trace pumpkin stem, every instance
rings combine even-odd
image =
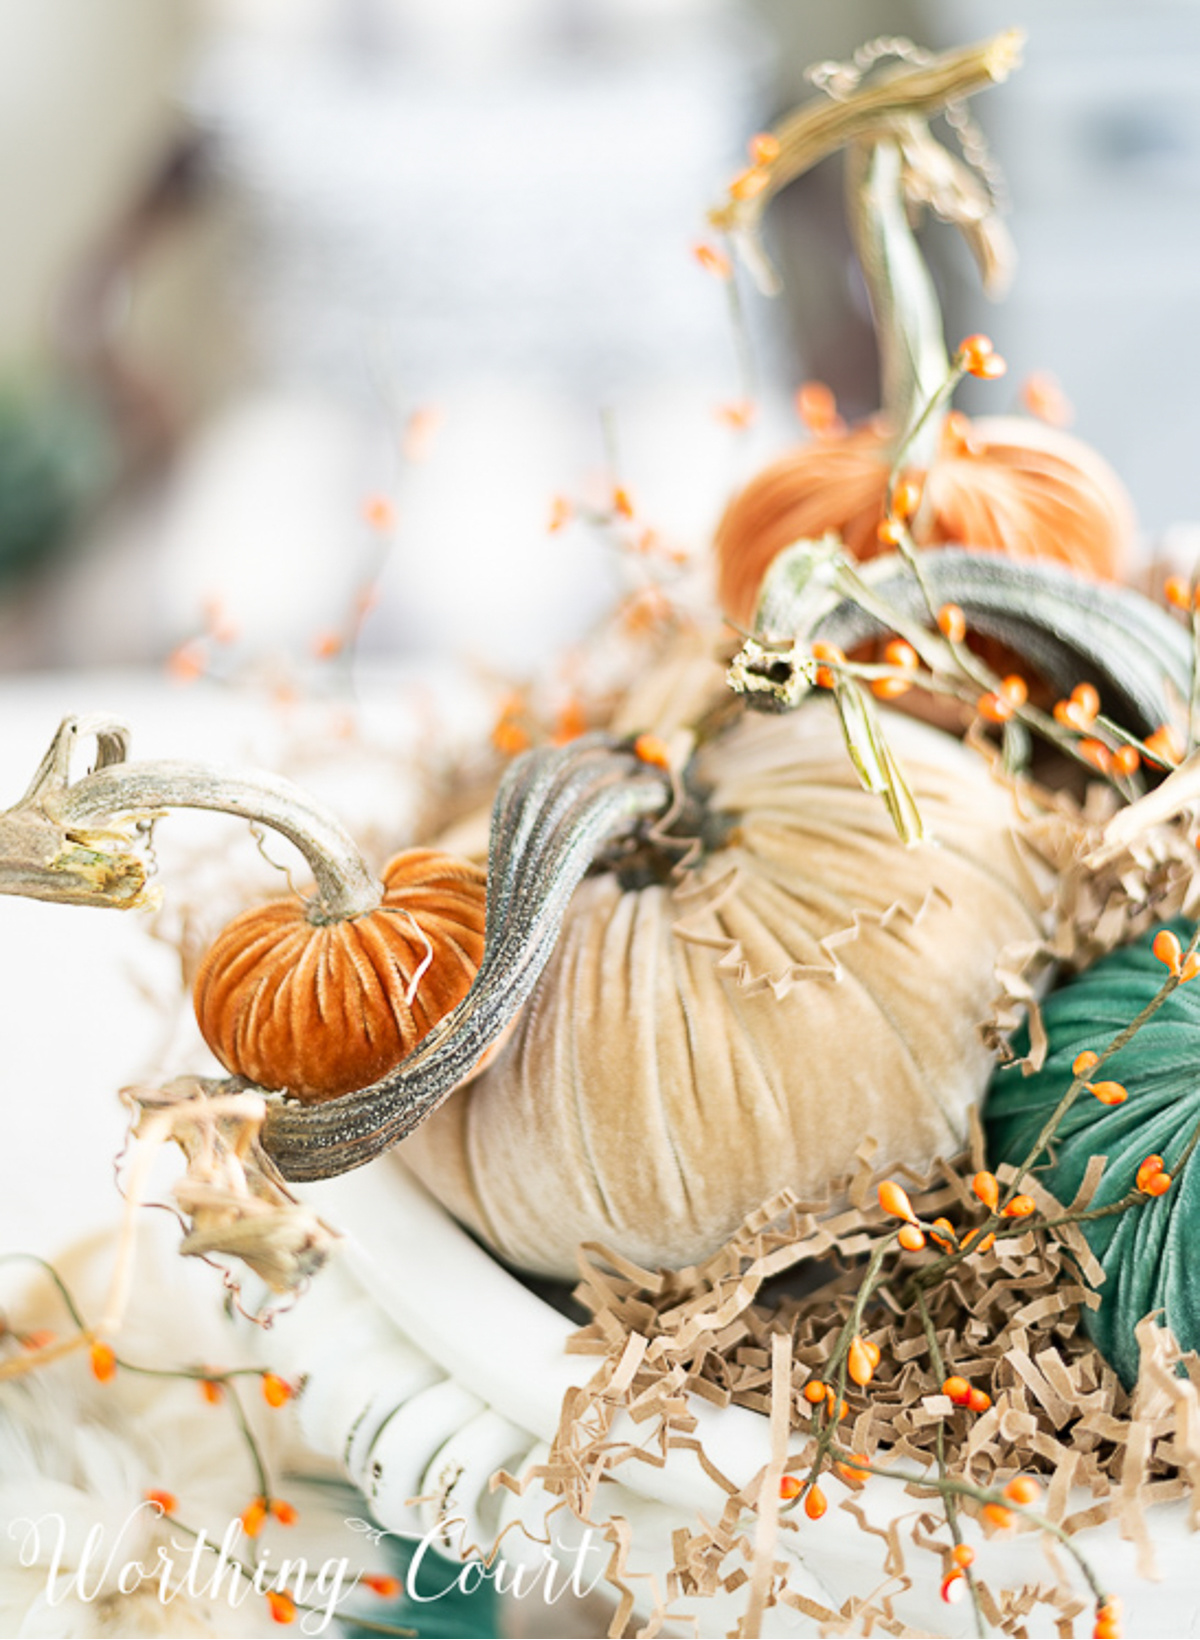
[[[458,1087],[524,1006],[554,949],[567,905],[578,883],[605,848],[668,808],[672,798],[671,774],[601,736],[588,736],[561,748],[542,748],[522,755],[508,769],[492,809],[484,960],[468,994],[390,1074],[368,1088],[313,1104],[283,1102],[270,1105],[263,1142],[285,1179],[296,1181],[332,1177],[363,1165],[409,1133]]]
[[[1019,63],[1024,34],[1015,28],[972,46],[934,56],[902,42],[884,41],[862,55],[868,64],[823,64],[810,72],[828,95],[811,99],[772,129],[765,157],[735,181],[727,201],[709,213],[710,224],[729,235],[763,291],[774,295],[780,284],[760,245],[761,217],[770,198],[825,157],[847,147],[848,216],[870,296],[881,361],[883,403],[898,449],[949,373],[938,302],[908,221],[909,210],[926,206],[961,230],[978,264],[986,291],[997,292],[1006,284],[1012,261],[1011,245],[996,216],[991,188],[979,170],[933,138],[926,123],[980,89],[1003,81]],[[927,465],[936,451],[940,420],[931,416],[911,457],[913,465]],[[871,74],[870,69],[878,58],[901,55],[909,60]]]
[[[928,631],[927,593],[934,603],[959,605],[971,630],[1006,643],[1063,694],[1082,679],[1095,684],[1122,725],[1142,735],[1171,718],[1169,690],[1186,699],[1192,672],[1191,635],[1166,612],[1130,588],[1082,579],[1060,564],[1017,562],[995,553],[948,547],[918,554],[920,581],[900,554],[882,555],[866,565],[850,565],[826,542],[798,544],[777,556],[764,579],[757,628],[795,646],[796,665],[778,651],[748,644],[730,668],[730,684],[752,704],[771,710],[792,710],[809,691],[815,668],[807,657],[814,638],[848,649],[888,631],[899,632],[936,661],[941,641]]]
[[[270,826],[288,838],[306,858],[318,886],[313,916],[338,921],[370,912],[381,903],[383,891],[337,819],[289,781],[263,773],[241,773],[184,761],[125,762],[129,745],[128,729],[105,718],[66,718],[60,726],[25,796],[0,817],[0,892],[68,903],[129,908],[147,903],[145,866],[129,849],[137,828],[163,810],[181,807],[222,811]],[[71,783],[70,758],[79,737],[94,734],[98,748],[94,771]]]
[[[882,410],[892,434],[894,451],[904,449],[904,465],[926,470],[933,462],[939,449],[946,402],[942,389],[950,371],[940,310],[933,284],[909,222],[903,178],[905,158],[897,142],[855,143],[846,156],[847,216],[869,295],[880,358]],[[940,398],[942,402],[929,416],[922,413]]]

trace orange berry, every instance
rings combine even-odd
[[[528,733],[518,724],[509,719],[502,719],[492,731],[492,743],[497,750],[508,755],[514,755],[528,749],[531,743]]]
[[[208,668],[208,659],[206,651],[200,640],[190,640],[180,645],[171,653],[166,662],[166,669],[169,675],[174,681],[184,684],[195,682],[204,675]]]
[[[1041,1499],[1041,1486],[1032,1476],[1018,1475],[1008,1482],[1004,1488],[1004,1496],[1013,1503],[1024,1506],[1032,1506]]]
[[[965,363],[969,360],[974,361],[993,355],[995,345],[987,335],[980,333],[973,333],[963,339],[957,350],[957,357]]]
[[[817,640],[812,646],[811,652],[814,659],[823,660],[844,664],[846,659],[844,652],[838,645]],[[815,677],[817,687],[830,689],[834,687],[835,676],[827,666],[818,666]]]
[[[1087,1088],[1099,1102],[1107,1106],[1114,1106],[1124,1103],[1128,1097],[1128,1091],[1121,1083],[1114,1081],[1102,1081],[1092,1084],[1084,1084]]]
[[[916,1219],[910,1200],[905,1191],[892,1180],[884,1180],[878,1186],[878,1203],[885,1213],[915,1223]]]
[[[975,1559],[975,1552],[969,1544],[959,1543],[955,1547],[952,1553],[952,1558],[957,1566],[964,1569],[972,1565]]]
[[[749,155],[754,165],[759,166],[770,165],[780,154],[780,144],[778,138],[771,133],[761,132],[751,137],[748,146]]]
[[[665,742],[659,737],[649,733],[638,736],[633,745],[633,750],[636,757],[646,764],[666,769],[670,767],[668,749]]]
[[[1020,1194],[1013,1198],[1003,1209],[1003,1216],[1012,1218],[1028,1216],[1036,1212],[1036,1203],[1030,1195]]]
[[[983,1506],[983,1517],[999,1529],[1005,1530],[1012,1527],[1014,1523],[1014,1517],[1011,1510],[1001,1505],[993,1503],[989,1503]]]
[[[874,1365],[862,1339],[856,1336],[850,1343],[847,1359],[847,1367],[848,1373],[853,1382],[861,1387],[868,1386],[874,1374]]]
[[[394,506],[390,499],[382,495],[376,495],[367,498],[363,505],[363,519],[372,528],[383,533],[391,531],[394,527],[396,519]]]
[[[1120,1597],[1110,1595],[1097,1605],[1096,1614],[1097,1619],[1101,1621],[1119,1622],[1124,1607]]]
[[[943,635],[952,643],[961,643],[966,636],[966,621],[964,612],[958,604],[949,603],[942,606],[937,613],[937,624]]]
[[[1099,1062],[1099,1055],[1092,1050],[1086,1050],[1077,1055],[1072,1065],[1073,1076],[1078,1077],[1083,1075]]]
[[[1164,584],[1164,592],[1167,602],[1175,607],[1186,611],[1190,611],[1192,604],[1191,588],[1187,580],[1179,576],[1172,575],[1167,578]]]
[[[900,1246],[908,1252],[917,1252],[923,1249],[925,1245],[925,1235],[917,1225],[904,1224],[897,1233],[897,1239]]]
[[[981,1171],[975,1175],[972,1181],[972,1191],[982,1203],[992,1211],[997,1207],[999,1200],[999,1184],[994,1174],[985,1171]]]
[[[786,1474],[781,1478],[779,1492],[781,1499],[785,1501],[791,1501],[797,1497],[803,1489],[803,1483],[799,1477],[791,1474]]]
[[[588,722],[586,714],[581,704],[572,697],[563,705],[558,714],[553,738],[556,745],[567,744],[587,732]]]
[[[360,1580],[363,1585],[382,1598],[395,1598],[401,1593],[403,1585],[399,1579],[393,1576],[382,1574],[367,1574],[362,1576]]]
[[[1103,1620],[1097,1620],[1092,1632],[1093,1640],[1122,1640],[1122,1632],[1119,1625],[1115,1622]]]
[[[728,279],[732,274],[732,266],[728,257],[720,250],[706,243],[698,243],[693,248],[693,255],[701,268],[719,278]]]
[[[922,485],[915,478],[905,478],[896,485],[892,495],[890,515],[907,522],[915,515],[920,505],[922,494]]]
[[[981,1414],[989,1410],[992,1404],[990,1396],[985,1392],[973,1386],[969,1392],[967,1403],[967,1410],[977,1414]]]
[[[854,1454],[849,1461],[835,1461],[834,1468],[840,1479],[853,1489],[858,1489],[865,1485],[867,1476],[862,1469],[855,1466],[860,1464],[865,1465],[869,1461],[864,1454]]]
[[[96,1379],[103,1384],[109,1382],[116,1376],[117,1364],[115,1353],[109,1344],[99,1341],[93,1341],[89,1351],[91,1370]]]
[[[289,1526],[294,1525],[298,1518],[298,1510],[290,1503],[280,1499],[273,1499],[270,1503],[270,1513],[278,1520],[281,1525]]]
[[[1000,686],[1000,693],[1015,706],[1020,706],[1025,704],[1028,698],[1028,686],[1026,680],[1018,674],[1010,674],[1003,679]]]
[[[1099,772],[1105,775],[1111,773],[1112,759],[1108,747],[1100,740],[1093,738],[1079,740],[1075,747],[1076,753]]]
[[[979,697],[976,703],[977,713],[986,720],[998,724],[1007,723],[1014,715],[1014,704],[1004,695],[994,692],[987,692]]]
[[[804,1511],[809,1519],[815,1521],[823,1517],[827,1510],[827,1500],[819,1487],[814,1484],[809,1488],[804,1501]]]
[[[1193,953],[1184,960],[1179,976],[1181,983],[1186,983],[1193,979],[1200,970],[1200,954]]]
[[[883,545],[896,546],[905,538],[905,526],[899,519],[892,517],[886,517],[878,524],[876,533],[878,539]]]
[[[930,1233],[939,1246],[947,1250],[952,1250],[956,1244],[956,1238],[954,1230],[949,1220],[943,1217],[939,1217],[933,1221]]]
[[[618,516],[628,519],[632,518],[634,514],[633,504],[627,490],[621,486],[615,486],[612,495],[612,509]]]
[[[802,1392],[806,1400],[812,1405],[816,1405],[824,1401],[826,1397],[827,1387],[822,1380],[812,1379],[805,1384]]]
[[[203,1399],[211,1405],[218,1405],[223,1398],[224,1391],[222,1385],[215,1380],[202,1379],[199,1386]]]
[[[739,430],[744,430],[752,424],[757,414],[757,407],[754,400],[743,398],[717,406],[716,417],[729,427]]]
[[[173,1493],[161,1490],[148,1490],[144,1495],[146,1500],[158,1506],[163,1514],[173,1514],[178,1506],[177,1499]]]
[[[963,1572],[960,1568],[955,1567],[943,1577],[940,1588],[941,1599],[948,1604],[956,1603],[962,1599],[966,1591],[966,1583]]]
[[[325,629],[316,635],[312,641],[311,648],[315,658],[324,660],[333,659],[340,653],[344,645],[344,637],[334,629]]]
[[[1004,375],[1007,368],[1006,361],[994,351],[993,343],[985,336],[976,334],[965,339],[959,346],[957,360],[966,373],[981,379],[995,379]]]
[[[836,400],[832,391],[825,383],[811,380],[803,383],[797,390],[794,401],[797,414],[803,425],[814,435],[822,435],[832,433],[841,427],[841,419],[837,412]]]
[[[729,193],[737,201],[744,202],[752,199],[762,192],[768,185],[768,175],[764,169],[756,166],[739,173],[729,184]]]
[[[898,638],[889,641],[885,648],[884,655],[887,664],[908,670],[916,670],[920,664],[917,653],[910,643]]]
[[[1093,685],[1085,682],[1076,685],[1071,692],[1070,700],[1077,706],[1087,720],[1093,720],[1099,712],[1101,704],[1099,694]]]
[[[1178,733],[1172,726],[1163,724],[1145,739],[1145,746],[1155,762],[1162,766],[1173,767],[1181,761],[1185,749]]]
[[[952,1375],[945,1380],[942,1385],[942,1393],[950,1399],[955,1405],[964,1406],[968,1404],[971,1391],[971,1387],[966,1379],[957,1375]]]
[[[291,1624],[296,1619],[297,1609],[294,1599],[284,1591],[268,1590],[266,1596],[272,1619],[282,1625]]]
[[[242,1528],[248,1538],[254,1538],[259,1535],[268,1517],[268,1508],[266,1500],[260,1496],[254,1499],[242,1513],[240,1517]]]
[[[1182,959],[1182,950],[1180,942],[1175,934],[1167,929],[1161,929],[1156,935],[1152,944],[1152,954],[1175,974],[1180,970]]]
[[[871,692],[880,700],[887,700],[896,699],[908,693],[912,686],[908,681],[900,678],[877,678],[870,683]]]
[[[1147,1156],[1138,1167],[1136,1175],[1136,1187],[1140,1190],[1145,1190],[1148,1180],[1163,1171],[1163,1157],[1157,1153]]]
[[[1158,1172],[1149,1178],[1143,1187],[1145,1193],[1152,1197],[1160,1197],[1168,1191],[1172,1183],[1172,1176],[1164,1172]]]
[[[839,1400],[831,1386],[825,1386],[825,1393],[826,1407],[828,1416],[832,1418],[836,1415],[839,1422],[843,1420],[848,1416],[849,1408],[845,1400]]]
[[[1074,418],[1073,408],[1055,377],[1048,372],[1038,371],[1030,375],[1023,384],[1021,394],[1026,409],[1035,416],[1053,426],[1068,427]]]
[[[1112,770],[1115,775],[1121,778],[1129,778],[1135,773],[1140,765],[1141,757],[1136,747],[1127,744],[1119,747],[1112,753]]]
[[[1068,699],[1057,701],[1053,708],[1053,715],[1056,721],[1066,727],[1081,730],[1089,728],[1091,720],[1086,717],[1076,702]]]
[[[547,526],[548,532],[553,533],[561,530],[572,519],[574,511],[571,501],[564,496],[555,496],[552,500]]]

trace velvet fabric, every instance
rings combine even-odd
[[[508,1260],[531,1271],[571,1278],[579,1242],[597,1240],[642,1263],[679,1267],[719,1248],[745,1215],[782,1186],[820,1198],[869,1138],[878,1142],[880,1164],[925,1164],[958,1148],[992,1065],[977,1028],[989,1012],[997,953],[1042,931],[1047,877],[1015,829],[1011,798],[978,756],[944,733],[885,712],[888,737],[909,778],[933,841],[906,848],[896,838],[882,801],[859,787],[832,704],[823,696],[785,717],[747,716],[699,754],[694,772],[707,797],[709,836],[722,839],[670,881],[629,890],[609,871],[587,878],[576,892],[554,955],[509,1039],[488,1069],[457,1093],[400,1147],[406,1161],[452,1212]]]

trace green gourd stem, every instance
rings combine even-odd
[[[507,772],[493,807],[488,870],[488,898],[483,962],[467,996],[391,1073],[367,1088],[316,1104],[276,1103],[269,1108],[263,1143],[285,1179],[296,1181],[331,1177],[365,1164],[408,1134],[458,1087],[524,1006],[552,953],[573,891],[601,852],[665,810],[673,797],[670,775],[603,736],[587,736],[562,748],[542,748],[520,757]]]
[[[290,840],[304,856],[316,879],[317,894],[308,914],[314,922],[343,920],[367,914],[379,906],[384,892],[349,835],[333,815],[291,782],[266,773],[233,771],[187,761],[126,762],[130,733],[121,722],[97,716],[63,719],[23,798],[0,815],[0,892],[64,903],[127,909],[146,904],[146,867],[130,846],[135,831],[171,808],[193,808],[227,813],[272,827]],[[94,771],[72,783],[69,768],[79,741],[87,736],[96,739]]]
[[[903,183],[903,155],[896,141],[859,142],[848,151],[846,169],[847,217],[869,296],[880,360],[882,409],[898,453],[902,451],[905,464],[927,469],[937,456],[950,393],[945,386],[952,378],[944,341],[942,318],[933,284],[909,222]]]
[[[760,603],[761,629],[799,644],[821,639],[847,650],[888,631],[927,621],[926,592],[939,603],[959,604],[971,630],[1010,645],[1063,696],[1082,680],[1097,685],[1109,714],[1143,737],[1170,719],[1169,688],[1186,700],[1191,685],[1192,649],[1190,634],[1167,613],[1131,589],[1082,579],[1059,565],[1014,561],[1001,554],[947,547],[919,554],[924,589],[900,555],[889,554],[848,570],[860,595],[844,596],[840,561],[820,544],[801,544],[780,555],[770,567]],[[781,701],[767,699],[767,709],[780,709]],[[800,694],[785,703],[799,704]]]
[[[314,875],[318,894],[312,915],[313,921],[337,921],[368,914],[382,903],[383,890],[345,830],[332,815],[289,781],[264,773],[226,770],[181,760],[108,765],[70,786],[55,807],[56,816],[67,829],[83,829],[114,816],[148,814],[171,808],[190,808],[227,813],[266,825],[282,834],[301,851]]]

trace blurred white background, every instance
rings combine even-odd
[[[445,657],[512,674],[577,635],[616,594],[619,569],[587,529],[547,534],[550,501],[605,479],[604,409],[616,430],[620,476],[648,525],[699,553],[731,488],[797,434],[789,396],[807,375],[828,379],[852,414],[875,406],[874,346],[841,222],[839,165],[829,162],[773,205],[769,231],[787,288],[774,303],[745,290],[759,373],[760,416],[748,434],[730,430],[714,412],[742,392],[723,290],[689,255],[749,136],[808,93],[802,69],[887,30],[942,48],[1021,22],[1030,28],[1024,69],[973,105],[1008,179],[1020,267],[1007,305],[990,310],[950,230],[927,232],[952,336],[985,327],[1022,375],[1052,370],[1077,409],[1076,431],[1099,445],[1132,487],[1148,539],[1188,540],[1200,412],[1192,395],[1200,354],[1192,310],[1200,273],[1200,10],[1187,1],[1062,0],[1024,16],[992,0],[817,5],[786,0],[138,0],[6,0],[0,12],[0,200],[7,228],[0,328],[0,669],[161,663],[207,627],[224,635],[205,663],[303,665],[383,566],[361,644],[368,657]]]

